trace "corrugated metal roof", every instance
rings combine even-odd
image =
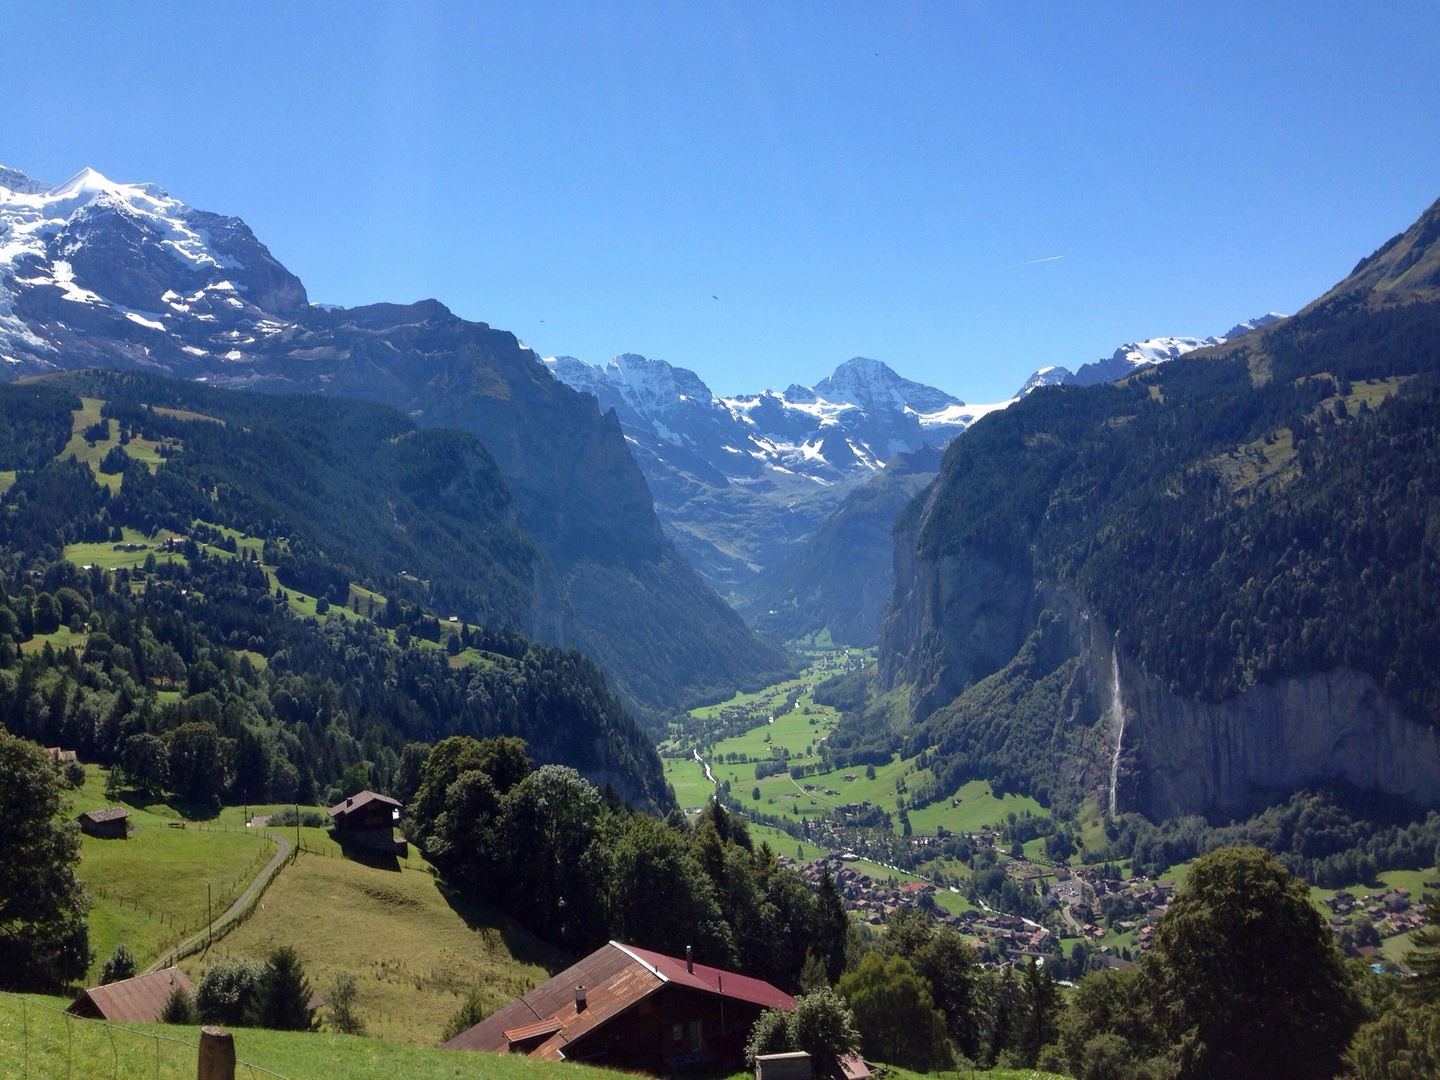
[[[81,1015],[88,1014],[87,1004],[104,1019],[127,1022],[146,1023],[158,1022],[171,995],[177,986],[193,995],[193,986],[183,971],[177,967],[171,967],[150,974],[87,989],[79,1000],[71,1005],[68,1011]]]
[[[645,964],[666,980],[681,985],[772,1008],[793,1009],[794,998],[765,981],[697,963],[693,963],[693,971],[688,970],[685,960],[654,952],[611,942]]]
[[[367,790],[362,791],[330,808],[327,813],[332,817],[353,812],[372,802],[377,802],[400,810],[403,805],[398,801],[388,796]]]
[[[119,819],[128,818],[128,811],[123,807],[116,806],[102,809],[87,811],[77,816],[97,823]]]

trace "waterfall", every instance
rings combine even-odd
[[[1109,801],[1109,813],[1112,818],[1117,814],[1117,796],[1118,774],[1122,750],[1125,725],[1124,707],[1120,679],[1120,662],[1118,648],[1118,631],[1117,629],[1115,646],[1112,652],[1112,706],[1115,716],[1115,739],[1110,774]]]

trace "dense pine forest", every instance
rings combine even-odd
[[[514,555],[517,573],[532,553],[505,516],[505,489],[474,439],[446,432],[415,433],[393,410],[310,399],[253,401],[201,388],[155,399],[213,408],[240,401],[224,422],[162,414],[147,402],[110,402],[103,423],[116,425],[121,446],[140,439],[170,451],[154,473],[142,460],[125,462],[118,493],[101,484],[91,466],[53,456],[69,440],[69,417],[82,405],[71,388],[41,383],[0,389],[10,443],[0,464],[16,472],[0,517],[4,596],[0,612],[0,710],[10,732],[79,751],[83,758],[148,776],[141,750],[180,729],[204,744],[208,767],[166,788],[196,802],[322,800],[346,786],[401,786],[406,746],[455,734],[523,736],[538,760],[564,763],[614,783],[631,799],[663,809],[668,801],[653,748],[606,687],[600,670],[578,653],[534,644],[512,629],[524,591],[503,560]],[[150,537],[165,529],[185,538],[140,565],[84,569],[62,557],[67,543],[123,548],[126,528]],[[500,612],[495,624],[447,616],[470,595],[475,609]],[[303,452],[312,437],[351,447],[334,455]],[[489,578],[465,576],[489,551],[500,551]],[[301,616],[288,590],[308,590],[315,616]],[[116,376],[114,380],[163,394],[166,383]],[[301,513],[316,495],[319,509],[312,520]],[[498,582],[494,604],[482,588],[487,580]],[[381,531],[383,513],[403,523]]]

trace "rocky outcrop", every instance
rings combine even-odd
[[[1034,626],[1039,610],[1038,595],[1028,570],[973,552],[922,560],[916,557],[917,528],[906,521],[897,526],[895,537],[895,587],[881,634],[879,679],[886,690],[902,683],[911,684],[913,718],[920,720],[951,701],[967,686],[1002,668],[1015,654]]]
[[[1124,755],[1128,782],[1121,787],[1121,808],[1139,809],[1154,821],[1188,813],[1244,817],[1275,801],[1276,797],[1315,781],[1345,780],[1361,788],[1402,796],[1422,805],[1440,802],[1440,732],[1407,719],[1367,675],[1344,669],[1262,685],[1223,702],[1194,701],[1175,695],[1147,673],[1122,667],[1128,737],[1133,748]]]
[[[944,707],[969,687],[1010,661],[1042,608],[1060,617],[1065,650],[1082,660],[1074,684],[1086,703],[1079,709],[1072,692],[1057,700],[1055,721],[1066,726],[1079,717],[1092,724],[1086,738],[1069,744],[1073,759],[1057,763],[1059,772],[1081,783],[1102,807],[1109,805],[1112,784],[1117,811],[1138,811],[1155,822],[1192,813],[1218,819],[1247,817],[1306,784],[1337,780],[1425,805],[1440,804],[1440,731],[1409,719],[1366,674],[1344,669],[1278,680],[1217,702],[1178,695],[1118,649],[1114,632],[1076,592],[1035,582],[982,556],[951,556],[931,561],[915,559],[913,541],[897,536],[896,589],[882,647],[880,674],[886,685],[912,683],[916,720]]]

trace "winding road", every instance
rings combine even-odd
[[[278,873],[293,849],[293,844],[281,834],[268,831],[262,834],[277,842],[277,852],[252,880],[246,888],[227,909],[199,931],[177,942],[146,968],[144,973],[149,973],[171,965],[198,950],[204,942],[220,936],[241,918]]]

